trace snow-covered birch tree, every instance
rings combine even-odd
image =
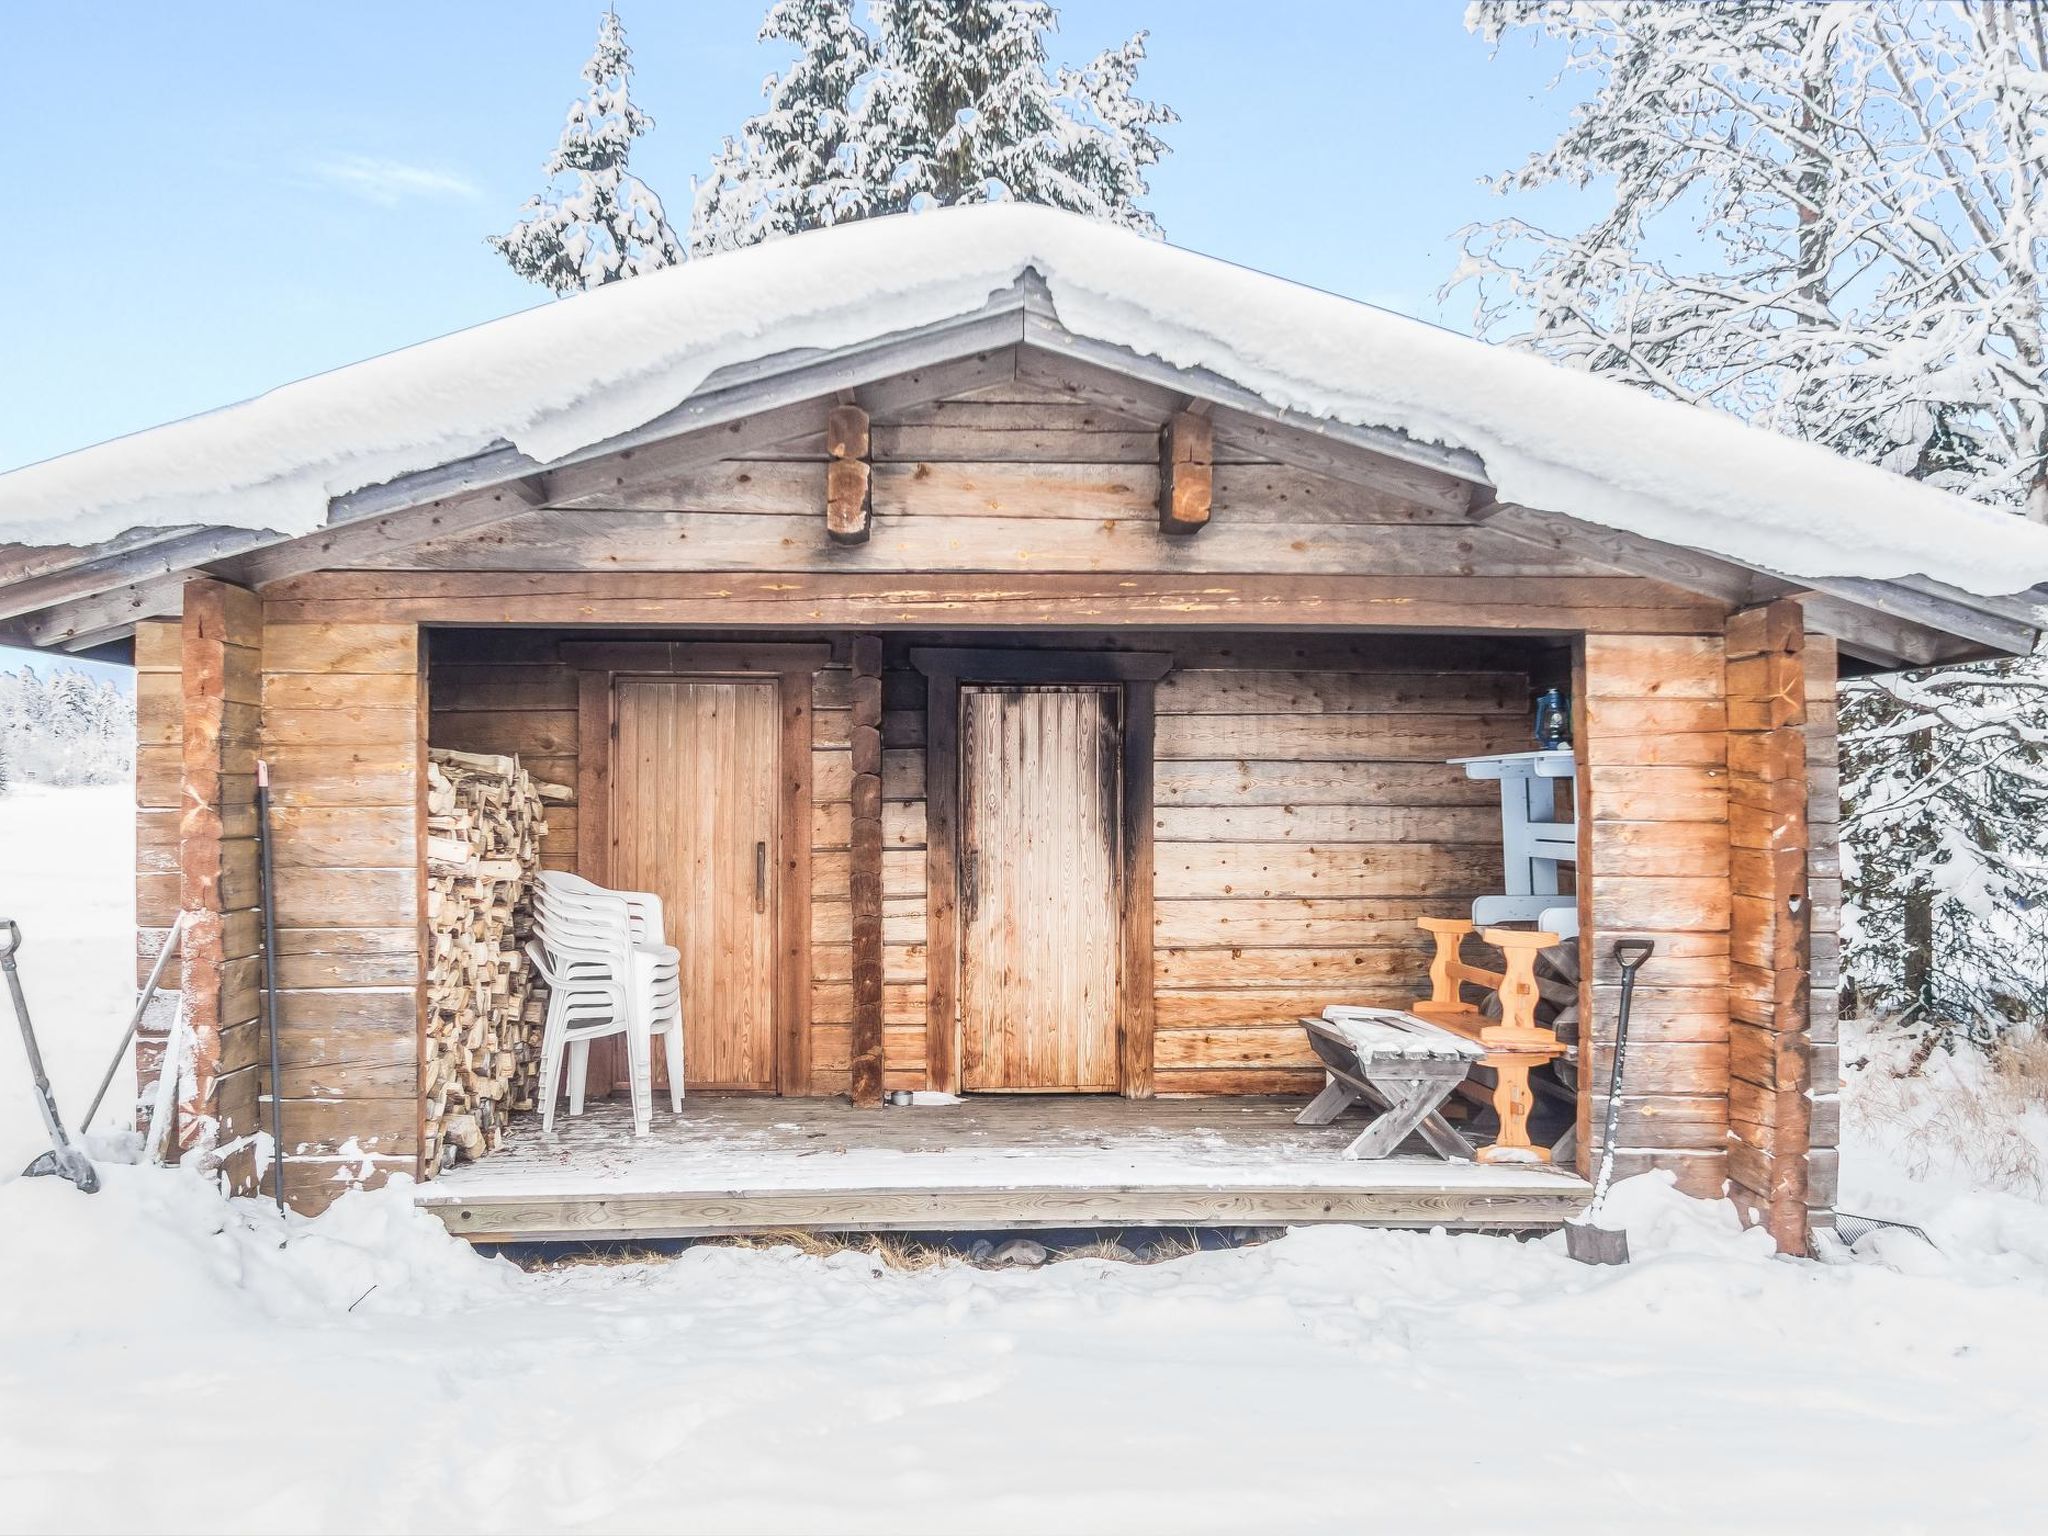
[[[594,52],[581,72],[588,89],[571,103],[558,145],[544,164],[547,186],[526,204],[511,229],[488,240],[516,272],[561,296],[681,262],[685,253],[657,195],[628,169],[632,145],[653,127],[653,120],[631,99],[632,62],[623,27],[614,9],[602,16]]]
[[[763,86],[768,105],[726,142],[697,194],[691,244],[695,251],[726,249],[782,234],[863,217],[959,203],[1018,200],[1062,208],[1155,234],[1158,226],[1142,206],[1147,172],[1167,151],[1156,130],[1176,120],[1170,108],[1135,94],[1145,35],[1140,32],[1079,68],[1051,68],[1047,42],[1059,15],[1045,0],[877,0],[865,25],[847,0],[781,0],[768,15],[761,37],[796,44],[800,57]]]
[[[2042,326],[2048,279],[2048,30],[2038,3],[1872,3],[1481,0],[1467,22],[1494,44],[1517,30],[1546,38],[1591,90],[1556,141],[1497,183],[1507,193],[1561,184],[1594,191],[1602,206],[1586,226],[1560,233],[1512,216],[1468,231],[1462,277],[1476,280],[1481,333],[1801,437],[2039,519],[2048,520],[2048,395]],[[2048,857],[2048,686],[2036,662],[1906,676],[1846,691],[1844,768],[1852,923],[1847,962],[1875,1005],[1971,1025],[2042,1010],[2032,919]]]

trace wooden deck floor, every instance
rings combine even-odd
[[[652,1136],[635,1139],[624,1102],[599,1101],[581,1119],[559,1117],[553,1138],[529,1122],[496,1154],[421,1186],[417,1199],[458,1235],[479,1241],[680,1237],[769,1230],[975,1230],[1134,1226],[1260,1226],[1323,1222],[1494,1229],[1551,1227],[1583,1208],[1590,1188],[1571,1173],[1533,1165],[1450,1164],[1412,1148],[1380,1162],[1346,1161],[1339,1151],[1362,1128],[1362,1116],[1317,1129],[1293,1126],[1298,1099],[1127,1100],[1109,1097],[979,1097],[960,1104],[857,1110],[841,1100],[704,1097],[687,1100],[681,1118],[659,1106]]]

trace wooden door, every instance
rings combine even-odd
[[[972,687],[963,690],[961,723],[960,966],[962,1084],[969,1091],[1114,1091],[1117,1087],[1117,1032],[1120,941],[1118,694],[1110,687]]]
[[[616,685],[610,809],[612,887],[655,892],[664,904],[667,942],[680,949],[687,1087],[769,1092],[778,1088],[774,999],[779,711],[775,682],[620,678]],[[661,1049],[654,1054],[657,1084],[667,1082]]]

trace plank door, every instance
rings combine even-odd
[[[1117,1087],[1117,1033],[1120,937],[1118,696],[1114,688],[977,687],[962,689],[960,855],[962,1082],[969,1091],[1114,1091]]]
[[[679,949],[688,1088],[772,1092],[778,1087],[774,998],[779,710],[775,683],[766,682],[620,678],[615,687],[616,736],[611,758],[611,886],[654,892],[664,903],[667,941]],[[656,1084],[667,1083],[663,1053],[658,1041],[654,1054]]]

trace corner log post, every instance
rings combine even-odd
[[[835,406],[827,413],[826,444],[829,457],[826,488],[826,527],[831,540],[844,544],[864,544],[870,537],[872,518],[872,478],[870,458],[870,425],[867,411],[851,403]]]
[[[1213,425],[1207,416],[1181,410],[1161,427],[1160,442],[1159,510],[1161,530],[1168,534],[1194,534],[1207,525],[1211,511],[1214,477]]]
[[[885,1022],[884,1007],[882,767],[883,657],[880,637],[864,635],[852,639],[850,654],[852,680],[850,880],[852,1009],[850,1050],[851,1094],[855,1106],[879,1107],[883,1099]]]
[[[261,714],[261,604],[248,590],[209,578],[189,581],[184,592],[179,658],[182,697],[180,801],[178,826],[180,906],[186,917],[179,958],[181,995],[187,1030],[187,1056],[165,1068],[179,1072],[176,1143],[179,1158],[223,1175],[231,1192],[247,1193],[257,1182],[253,1134],[257,1129],[261,980],[258,865],[254,805],[254,773]]]
[[[1729,1104],[1728,1170],[1731,1195],[1746,1218],[1767,1227],[1783,1253],[1804,1253],[1808,1245],[1808,1157],[1812,1133],[1810,1009],[1811,947],[1809,875],[1807,717],[1803,616],[1798,603],[1786,601],[1734,614],[1726,629],[1731,874]]]

